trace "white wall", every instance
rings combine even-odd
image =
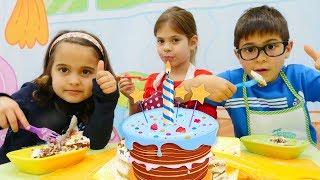
[[[126,8],[115,9],[104,11],[96,9],[95,0],[90,0],[86,11],[79,13],[71,13],[55,14],[48,16],[49,36],[49,41],[59,31],[63,29],[78,29],[90,31],[100,37],[106,47],[111,59],[111,63],[114,69],[117,74],[129,71],[135,71],[148,74],[149,73],[159,71],[162,66],[155,49],[155,40],[153,34],[153,26],[160,13],[171,6],[177,5],[191,11],[194,15],[197,22],[200,41],[196,62],[199,67],[211,70],[215,73],[218,73],[228,69],[240,67],[233,53],[233,30],[237,20],[244,10],[250,7],[263,5],[264,4],[275,7],[287,18],[291,35],[291,38],[294,42],[294,48],[290,58],[286,63],[301,63],[313,67],[313,60],[307,56],[303,50],[303,44],[309,44],[320,51],[320,22],[318,19],[319,13],[320,1],[314,0],[194,0],[176,0],[168,1],[160,0],[142,4]],[[47,45],[42,46],[37,43],[34,47],[30,49],[26,47],[22,49],[17,45],[9,45],[6,40],[4,35],[6,26],[15,5],[17,1],[11,0],[0,1],[0,57],[0,91],[11,93],[25,82],[34,79],[42,70],[42,62]],[[126,116],[126,107],[118,106],[116,112],[115,125],[116,129]],[[310,105],[311,110],[318,110],[320,105]]]

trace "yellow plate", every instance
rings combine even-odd
[[[250,152],[266,156],[282,159],[292,159],[297,157],[308,147],[310,143],[307,141],[300,140],[288,138],[286,138],[287,142],[287,145],[283,145],[270,142],[271,137],[272,138],[276,138],[276,136],[262,135],[251,135],[247,136],[244,136],[239,139],[243,142],[243,144],[247,149]]]
[[[86,153],[89,149],[90,148],[85,148],[68,152],[65,153],[52,156],[43,158],[33,158],[31,157],[32,149],[36,148],[40,148],[43,146],[34,146],[36,147],[32,147],[14,151],[7,153],[7,156],[10,160],[20,171],[31,174],[38,174],[36,175],[48,173],[56,170],[62,168],[72,165],[73,165],[79,162],[84,158]]]

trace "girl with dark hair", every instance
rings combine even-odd
[[[108,55],[101,41],[95,35],[82,31],[63,31],[56,35],[49,45],[45,56],[43,72],[40,76],[31,82],[24,83],[20,90],[15,93],[11,96],[0,93],[0,128],[9,128],[3,145],[0,149],[0,164],[10,161],[6,156],[8,152],[29,146],[36,145],[43,142],[34,134],[28,131],[21,129],[18,130],[18,120],[28,130],[30,124],[37,127],[46,127],[61,134],[65,133],[73,115],[77,116],[79,129],[83,131],[83,135],[90,138],[90,149],[100,149],[106,146],[110,138],[113,126],[114,110],[116,106],[119,95],[117,88],[117,84],[109,60]]]

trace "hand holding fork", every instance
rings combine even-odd
[[[259,83],[262,86],[266,86],[267,84],[264,78],[262,77],[264,76],[262,76],[256,72],[252,70],[251,69],[251,74],[253,78],[252,80],[244,82],[239,83],[235,85],[237,88],[240,87],[250,87],[255,85]]]
[[[33,132],[33,133],[37,134],[39,138],[48,142],[50,142],[57,141],[60,135],[57,133],[47,128],[37,128],[33,126],[29,125],[29,124],[23,112],[16,101],[15,101],[9,97],[5,96],[0,96],[0,127],[2,128],[6,128],[10,127],[11,128],[13,132],[17,132],[18,128]]]
[[[59,141],[59,138],[61,135],[47,128],[38,128],[31,125],[30,124],[30,128],[29,130],[25,129],[23,125],[22,125],[19,120],[18,123],[18,127],[21,129],[23,129],[31,132],[37,134],[38,137],[43,140],[47,142],[55,142]]]

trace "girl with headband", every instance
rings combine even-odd
[[[81,31],[63,31],[54,37],[52,41],[49,45],[44,60],[44,66],[42,74],[31,82],[24,83],[20,90],[10,96],[0,92],[0,129],[9,127],[3,146],[0,149],[0,165],[9,161],[5,153],[25,147],[36,145],[43,142],[37,135],[22,129],[18,129],[18,120],[26,129],[30,128],[30,124],[37,127],[45,127],[55,131],[60,134],[64,134],[68,127],[72,116],[76,115],[78,119],[78,124],[79,130],[83,130],[83,135],[90,138],[90,149],[101,149],[106,146],[110,138],[113,127],[114,112],[119,96],[117,85],[109,60],[108,55],[101,41],[95,36],[87,32]]]

